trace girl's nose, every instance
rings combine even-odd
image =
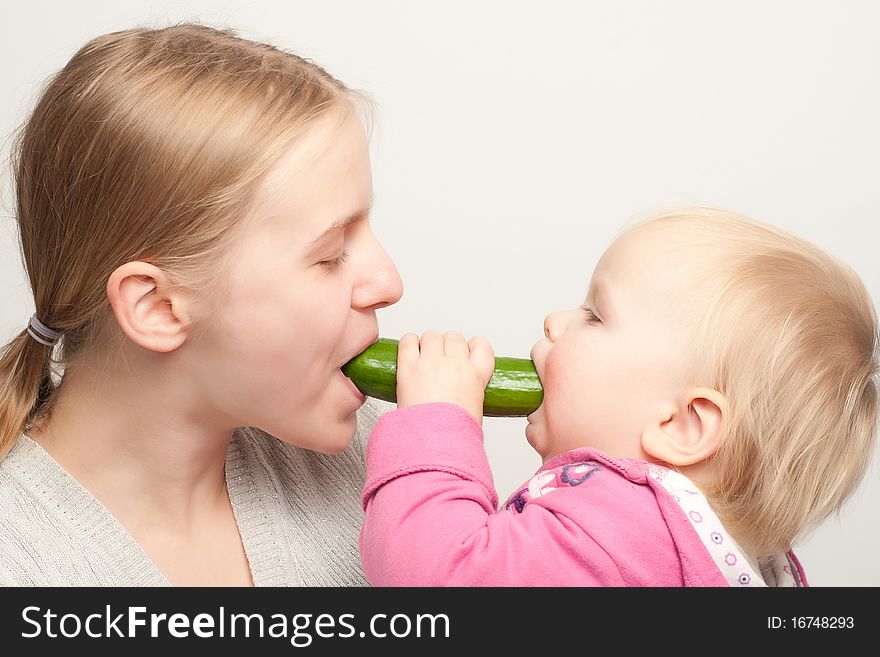
[[[363,261],[362,274],[355,283],[352,293],[352,306],[358,308],[381,308],[392,305],[401,299],[403,292],[403,284],[398,271],[389,255],[377,240],[371,235],[373,243],[370,256]]]

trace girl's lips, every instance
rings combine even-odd
[[[336,370],[338,376],[342,379],[344,383],[349,389],[356,398],[362,403],[366,400],[366,396],[357,388],[350,378],[343,373],[341,369]]]
[[[361,344],[354,353],[350,355],[348,359],[339,366],[342,367],[364,351],[379,340],[378,332],[375,334],[371,335],[369,339]]]

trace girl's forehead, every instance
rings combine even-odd
[[[350,117],[344,121],[332,115],[319,121],[305,134],[287,147],[284,153],[270,170],[257,189],[253,207],[258,219],[282,229],[294,223],[297,230],[321,230],[361,208],[370,202],[372,195],[372,184],[368,150],[362,126]]]
[[[314,183],[316,178],[334,174],[332,158],[333,152],[339,148],[342,135],[335,135],[331,133],[325,121],[321,121],[286,146],[282,154],[265,175],[257,190],[257,199],[267,205],[291,202],[303,196],[311,189],[308,183]]]

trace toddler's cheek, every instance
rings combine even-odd
[[[546,360],[550,349],[550,344],[548,340],[544,339],[536,343],[532,348],[530,354],[530,358],[534,362],[539,378],[544,381]]]
[[[572,383],[572,364],[563,351],[558,349],[551,349],[548,353],[543,366],[542,384],[545,389],[545,396],[564,397],[567,393],[567,389]]]

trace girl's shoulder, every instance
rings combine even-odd
[[[40,520],[40,515],[33,512],[39,507],[44,506],[46,495],[52,485],[63,473],[39,445],[22,434],[0,460],[0,528],[11,529],[18,526],[27,526]]]
[[[131,585],[159,585],[161,578],[143,553],[108,510],[89,493],[36,443],[26,436],[20,436],[0,463],[0,586],[115,585],[121,583]]]
[[[51,586],[56,580],[51,576],[53,555],[66,554],[71,540],[70,533],[66,531],[65,512],[61,510],[55,511],[37,494],[18,478],[14,472],[0,464],[0,587],[15,586]]]

